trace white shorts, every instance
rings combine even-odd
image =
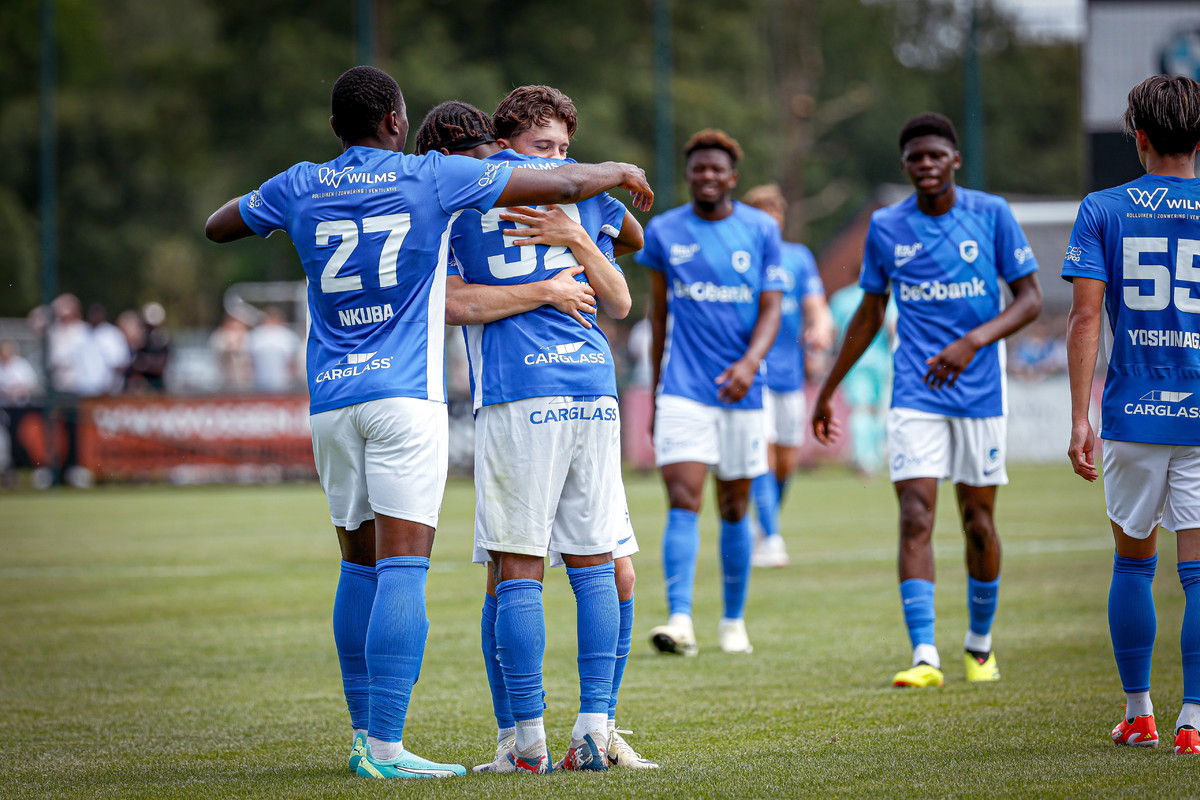
[[[981,418],[955,417],[905,408],[891,408],[887,420],[887,440],[891,480],[895,482],[918,478],[933,478],[976,486],[994,486],[1007,484],[1006,461],[1006,416]]]
[[[328,502],[333,525],[352,530],[379,514],[436,527],[445,488],[448,460],[448,426],[446,404],[424,399],[398,397],[375,400],[315,414],[310,417],[315,464]]]
[[[767,438],[770,443],[786,447],[799,447],[804,444],[807,417],[805,393],[801,390],[781,392],[764,389],[763,396],[763,407],[767,425]]]
[[[687,462],[699,462],[713,467],[717,478],[723,480],[753,478],[766,473],[768,465],[763,409],[732,409],[707,405],[681,396],[660,394],[656,399],[654,442],[657,466]]]
[[[618,534],[612,553],[613,560],[634,555],[640,550],[631,522],[627,504],[622,483],[621,495],[622,506],[616,518],[620,520]],[[549,565],[553,568],[565,566],[561,553],[552,549],[549,554]]]
[[[481,407],[476,416],[475,463],[476,507],[474,561],[480,564],[490,560],[487,550],[543,557],[551,550],[572,555],[593,555],[612,552],[621,529],[620,512],[624,509],[620,457],[620,420],[617,399],[609,396],[569,397],[532,398]]]
[[[1108,517],[1134,539],[1146,539],[1159,524],[1172,531],[1200,528],[1200,445],[1161,445],[1109,440],[1104,440],[1102,450],[1103,479]]]

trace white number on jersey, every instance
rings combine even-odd
[[[316,245],[327,246],[333,236],[340,237],[340,244],[323,269],[321,277],[321,289],[323,293],[335,293],[363,289],[360,275],[337,276],[357,247],[359,236],[359,225],[353,219],[320,222],[316,229]],[[363,218],[361,225],[363,234],[388,232],[380,254],[378,265],[379,287],[384,288],[397,285],[397,265],[401,246],[411,227],[410,214],[404,213]]]
[[[1200,297],[1193,296],[1193,289],[1185,285],[1175,285],[1173,298],[1171,288],[1172,279],[1169,267],[1161,264],[1146,264],[1141,261],[1142,254],[1169,253],[1169,243],[1167,237],[1125,237],[1123,241],[1123,277],[1125,281],[1136,280],[1148,280],[1152,282],[1151,291],[1144,294],[1140,285],[1124,285],[1123,292],[1124,304],[1132,310],[1149,311],[1159,311],[1165,309],[1173,300],[1177,309],[1186,313],[1200,313]],[[1196,267],[1196,259],[1200,254],[1200,240],[1190,239],[1179,239],[1176,251],[1175,281],[1193,284],[1200,288],[1200,267]]]
[[[504,236],[504,248],[518,247],[519,257],[517,261],[507,261],[504,254],[492,255],[487,259],[490,272],[496,279],[506,279],[531,274],[537,267],[537,254],[536,247],[531,245],[518,246],[513,243],[520,237]],[[543,257],[542,268],[549,270],[558,269],[576,265],[577,261],[564,246],[550,246]],[[481,215],[481,228],[483,233],[494,233],[500,230],[500,214],[504,209],[494,208]],[[581,224],[581,217],[576,204],[561,204],[562,210],[574,221]],[[538,206],[539,209],[545,210],[545,206]]]

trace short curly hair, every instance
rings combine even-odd
[[[544,85],[529,85],[516,88],[503,99],[493,115],[492,121],[498,138],[510,139],[536,126],[545,126],[553,119],[559,119],[565,124],[569,137],[573,137],[578,127],[578,116],[576,108],[571,98],[556,88]]]
[[[948,140],[956,150],[958,146],[958,137],[953,123],[946,117],[940,114],[927,112],[911,117],[902,127],[899,138],[899,145],[901,152],[910,140],[927,135],[935,135]]]
[[[331,95],[331,103],[334,129],[342,140],[352,142],[373,136],[386,115],[393,111],[404,114],[404,101],[400,88],[395,80],[385,72],[372,66],[357,66],[346,71],[334,83]]]
[[[685,159],[691,156],[694,151],[705,149],[718,149],[726,152],[735,164],[743,157],[742,149],[737,141],[722,130],[713,128],[707,128],[694,133],[684,146]]]
[[[451,152],[464,151],[480,145],[497,141],[490,117],[475,106],[461,101],[453,100],[437,105],[427,113],[416,135],[415,152],[419,155],[444,148]]]

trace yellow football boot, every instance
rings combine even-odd
[[[921,663],[908,669],[896,673],[893,679],[893,686],[898,687],[922,688],[935,687],[940,687],[944,685],[944,675],[941,670],[925,663]]]

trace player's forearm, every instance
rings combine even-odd
[[[484,324],[536,309],[551,301],[543,282],[509,285],[468,284],[459,279],[456,286],[448,280],[446,298],[446,323],[450,325],[463,325]]]
[[[1072,423],[1089,419],[1092,386],[1098,354],[1101,323],[1101,311],[1099,306],[1080,302],[1078,296],[1068,316],[1067,345],[1068,373],[1071,397]]]
[[[629,177],[627,166],[616,162],[605,162],[600,164],[566,164],[550,170],[537,170],[525,168],[514,169],[511,178],[495,204],[501,206],[540,205],[578,202],[622,185]]]
[[[1042,293],[1035,273],[1013,282],[1011,286],[1014,293],[1014,299],[999,315],[969,332],[967,336],[975,346],[977,350],[1009,336],[1037,318],[1042,309]]]
[[[652,371],[652,386],[656,392],[660,382],[661,368],[665,347],[667,311],[666,300],[666,279],[662,273],[651,272],[651,306],[649,315],[651,331],[651,339],[650,356]]]
[[[849,371],[863,354],[882,327],[885,319],[888,295],[867,293],[847,326],[843,340],[832,367],[820,390],[820,395],[826,398],[830,397]]]
[[[584,269],[584,274],[595,291],[598,306],[605,314],[614,319],[624,319],[631,309],[632,301],[626,280],[623,274],[600,250],[588,236],[582,241],[571,246],[571,251]]]
[[[241,215],[239,206],[240,196],[228,201],[210,216],[206,222],[205,231],[206,237],[215,243],[227,243],[254,235],[253,231],[245,222]]]
[[[825,298],[819,294],[806,296],[802,302],[804,321],[803,341],[807,343],[811,342],[822,347],[827,347],[832,344],[834,327],[832,316]]]
[[[782,291],[769,291],[760,293],[759,312],[748,346],[741,360],[750,362],[756,369],[773,346],[779,332],[782,303]]]

